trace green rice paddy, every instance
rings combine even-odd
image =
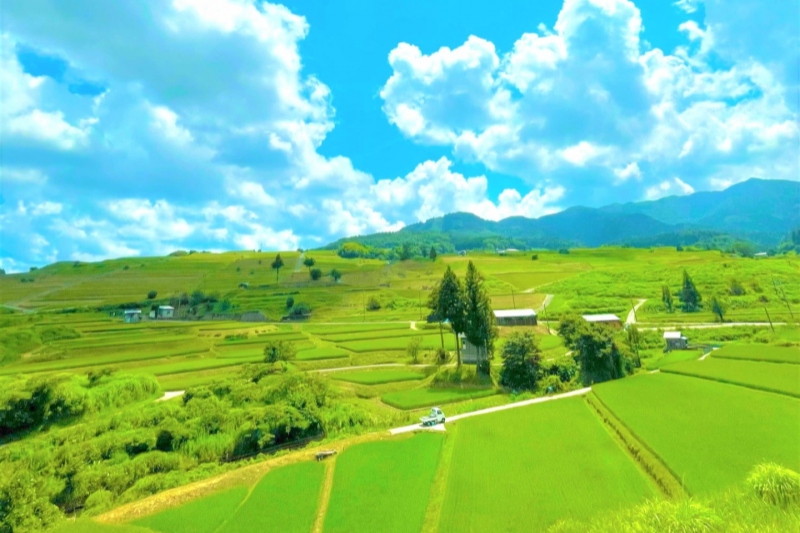
[[[447,476],[446,492],[439,527],[439,532],[484,531],[541,531],[560,519],[585,519],[597,513],[640,502],[657,494],[655,487],[616,443],[582,398],[571,398],[458,421],[455,445]]]
[[[757,344],[730,344],[712,352],[712,357],[717,358],[736,359],[771,362],[782,363],[791,363],[800,364],[800,347],[785,347]]]
[[[331,374],[331,378],[337,380],[366,385],[374,385],[405,381],[412,381],[424,379],[425,375],[421,373],[417,372],[401,370],[375,370],[373,371],[351,372],[336,372]]]
[[[674,364],[662,368],[663,372],[682,374],[704,378],[732,384],[740,385],[771,392],[786,394],[800,398],[800,365],[760,362],[747,360],[719,359],[709,357],[704,360],[691,361]]]
[[[141,526],[157,532],[166,533],[214,533],[229,518],[248,495],[247,487],[236,487],[159,513],[134,521],[133,525]]]
[[[657,454],[685,485],[691,494],[710,493],[741,482],[754,465],[765,462],[776,462],[796,471],[800,470],[800,426],[796,422],[800,417],[800,400],[787,396],[759,391],[718,382],[662,372],[662,373],[618,380],[593,387],[595,394],[640,440]]]

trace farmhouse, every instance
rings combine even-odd
[[[125,323],[136,323],[140,322],[142,318],[142,314],[141,310],[137,309],[126,309],[123,314],[123,319]]]
[[[666,342],[666,348],[668,351],[676,349],[686,349],[688,346],[688,341],[687,337],[681,335],[681,331],[668,331],[663,333],[663,337]]]
[[[174,307],[166,305],[164,306],[159,306],[157,312],[156,318],[165,319],[174,318]]]
[[[586,321],[592,323],[604,324],[615,327],[621,327],[622,323],[619,317],[613,314],[595,314],[593,315],[583,315],[582,318]]]
[[[503,326],[507,326],[528,325],[533,326],[537,324],[537,317],[536,312],[532,309],[516,309],[512,310],[499,310],[493,311],[498,325]]]
[[[470,343],[464,334],[459,334],[459,341],[461,345],[461,349],[462,363],[467,364],[476,364],[480,358],[486,358],[486,348],[476,346]]]

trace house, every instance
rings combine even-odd
[[[494,311],[495,318],[499,326],[511,326],[524,325],[535,326],[537,323],[537,317],[536,312],[532,309],[516,309],[512,310],[498,310]]]
[[[164,306],[159,306],[157,312],[157,318],[162,319],[169,319],[174,318],[174,307],[166,305]]]
[[[123,319],[125,323],[136,323],[141,322],[142,318],[142,314],[141,310],[137,309],[128,309],[123,312]]]
[[[619,317],[613,314],[596,314],[594,315],[583,315],[582,318],[586,321],[590,323],[605,324],[614,327],[621,327],[622,323]]]
[[[465,250],[462,250],[457,252],[459,256],[466,256],[467,254]]]
[[[459,334],[459,341],[461,345],[461,359],[463,364],[477,364],[478,360],[486,358],[486,348],[476,346],[470,343],[464,334]]]
[[[681,331],[668,331],[663,333],[663,337],[666,343],[666,347],[667,351],[678,349],[687,349],[688,345],[688,341],[687,337],[681,335]]]
[[[767,257],[769,253],[765,252],[759,252],[754,254],[754,257],[759,258]]]

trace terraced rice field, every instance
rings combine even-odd
[[[401,336],[388,338],[352,341],[338,343],[343,348],[358,353],[362,353],[378,351],[402,351],[406,349],[412,336]],[[441,347],[441,337],[437,334],[430,334],[421,336],[422,340],[421,349],[435,349]],[[445,350],[455,350],[455,341],[453,335],[448,335],[444,337]]]
[[[182,506],[173,508],[135,521],[132,525],[147,528],[151,531],[166,533],[213,533],[227,520],[233,515],[237,508],[248,495],[248,487],[236,487],[199,500],[192,501]]]
[[[718,358],[735,359],[783,363],[789,363],[800,364],[800,347],[784,347],[756,344],[731,344],[713,352],[711,357]]]
[[[800,399],[707,380],[663,372],[614,381],[593,387],[595,394],[642,441],[657,454],[685,485],[691,494],[709,493],[742,482],[752,467],[759,463],[773,461],[797,471],[800,467],[800,427],[796,422],[800,417]]]
[[[345,451],[336,461],[333,487],[324,525],[325,533],[370,533],[384,531],[416,533],[420,531],[427,506],[430,499],[431,486],[436,470],[444,437],[437,434],[420,434],[410,438],[362,444]]]
[[[347,358],[350,354],[345,350],[333,347],[320,347],[318,348],[311,348],[298,351],[297,355],[297,359],[301,361],[306,361],[330,359],[336,359]]]
[[[425,375],[419,372],[400,370],[372,370],[374,371],[350,372],[343,371],[330,374],[332,379],[366,385],[374,385],[405,381],[412,381],[424,379]]]
[[[704,360],[690,361],[669,365],[662,368],[662,372],[676,373],[719,381],[725,383],[740,385],[766,391],[790,395],[800,398],[800,365],[763,362],[747,360],[720,359],[709,357]]]
[[[385,394],[380,398],[383,402],[396,408],[405,410],[421,408],[474,399],[481,398],[497,394],[496,390],[492,388],[465,388],[461,389],[449,388],[422,388],[395,392]]]
[[[446,490],[439,527],[439,532],[486,531],[524,532],[542,531],[559,519],[585,519],[599,512],[637,503],[656,494],[656,489],[617,444],[581,398],[572,398],[456,421],[455,442],[447,476]]]

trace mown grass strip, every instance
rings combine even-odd
[[[494,388],[423,388],[389,393],[381,396],[381,400],[385,403],[396,408],[406,410],[421,408],[491,396],[498,393]]]
[[[636,435],[599,400],[596,395],[590,392],[585,397],[587,403],[594,411],[617,439],[627,450],[629,454],[653,481],[667,498],[676,499],[689,495],[677,476],[653,450],[646,446]]]

